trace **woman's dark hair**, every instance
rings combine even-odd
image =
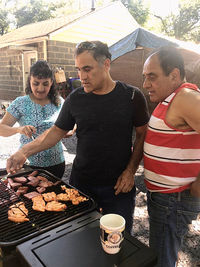
[[[30,84],[30,77],[33,76],[39,78],[37,79],[51,78],[51,79],[53,82],[49,91],[48,96],[51,102],[52,103],[57,106],[60,104],[60,101],[58,92],[55,87],[54,74],[51,67],[50,66],[47,61],[43,60],[39,60],[33,64],[30,69],[30,73],[28,78],[26,87],[25,92],[27,95],[31,93],[32,93],[31,87]]]
[[[85,51],[87,51],[91,53],[96,61],[101,61],[103,58],[104,60],[107,58],[111,59],[111,52],[110,54],[109,49],[107,45],[107,44],[100,41],[86,41],[79,43],[76,47],[75,52],[75,56],[77,56]]]
[[[169,47],[162,47],[157,51],[153,54],[157,55],[162,69],[166,76],[168,76],[173,70],[175,68],[179,69],[180,73],[180,76],[182,80],[185,78],[185,74],[184,61],[179,49],[171,46],[167,46]]]

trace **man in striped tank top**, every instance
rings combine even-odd
[[[144,157],[145,179],[147,189],[148,211],[150,220],[150,237],[149,241],[150,247],[154,248],[158,254],[158,267],[172,267],[176,266],[178,255],[184,235],[187,233],[189,224],[196,219],[200,210],[200,91],[195,84],[185,83],[185,75],[184,62],[178,48],[170,47],[163,47],[148,57],[144,64],[143,72],[144,78],[144,82],[143,87],[148,91],[151,102],[159,103],[151,115],[149,123],[144,145]]]

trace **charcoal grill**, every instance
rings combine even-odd
[[[25,241],[60,225],[64,223],[68,222],[93,210],[96,208],[95,202],[90,198],[81,192],[79,191],[80,195],[85,196],[88,200],[80,203],[77,205],[73,205],[71,201],[66,201],[67,209],[61,212],[52,212],[48,211],[42,212],[36,211],[32,209],[32,201],[23,196],[18,196],[13,189],[9,189],[5,183],[5,182],[0,180],[0,246],[2,247],[15,246],[20,243]],[[15,223],[8,220],[8,207],[20,201],[23,201],[25,205],[28,210],[28,215],[29,221],[21,223]],[[47,171],[38,169],[38,174],[46,178],[54,183],[60,181],[60,183],[47,188],[45,193],[54,191],[57,194],[65,192],[61,189],[61,185],[64,185],[68,188],[74,188],[66,183],[60,180],[55,176],[48,172]],[[25,171],[15,175],[11,176],[11,178],[22,176],[27,176],[33,171]],[[28,190],[31,191],[31,186]]]

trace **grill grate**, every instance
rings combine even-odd
[[[57,226],[74,219],[86,213],[95,209],[95,205],[94,201],[86,196],[89,199],[86,201],[82,202],[77,205],[73,205],[71,201],[67,201],[63,202],[67,205],[67,210],[60,212],[53,212],[47,211],[43,212],[39,212],[32,209],[32,201],[23,196],[17,196],[13,190],[8,188],[6,184],[0,180],[0,246],[6,246],[15,245],[20,243]],[[8,220],[8,210],[11,205],[16,203],[22,200],[28,210],[28,217],[30,221],[21,223],[15,223]],[[74,188],[60,180],[48,172],[43,170],[38,170],[38,174],[44,177],[53,182],[60,181],[60,183],[47,188],[45,193],[54,191],[56,194],[65,192],[61,189],[61,185],[66,185],[67,188]],[[15,175],[11,177],[24,176],[28,176],[32,171],[21,173],[19,175]],[[85,195],[80,192],[79,191],[80,195]]]

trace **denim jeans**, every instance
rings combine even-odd
[[[188,230],[188,226],[192,221],[196,219],[198,214],[200,211],[200,198],[192,197],[189,190],[185,190],[185,191],[177,193],[168,193],[170,194],[151,192],[147,191],[147,200],[149,217],[150,227],[150,232],[149,243],[150,247],[154,249],[158,254],[158,267],[175,267],[177,259],[178,251],[180,250],[183,239]]]
[[[130,233],[131,234],[132,232],[133,220],[133,216],[135,205],[135,200],[136,190],[135,186],[130,192],[126,193],[119,193],[116,197],[115,193],[114,186],[97,186],[91,185],[85,184],[87,185],[79,184],[78,182],[74,182],[70,181],[71,186],[72,185],[81,191],[95,200],[98,206],[97,208],[102,208],[102,212],[103,214],[114,213],[118,214],[124,217],[126,221],[126,231]]]

